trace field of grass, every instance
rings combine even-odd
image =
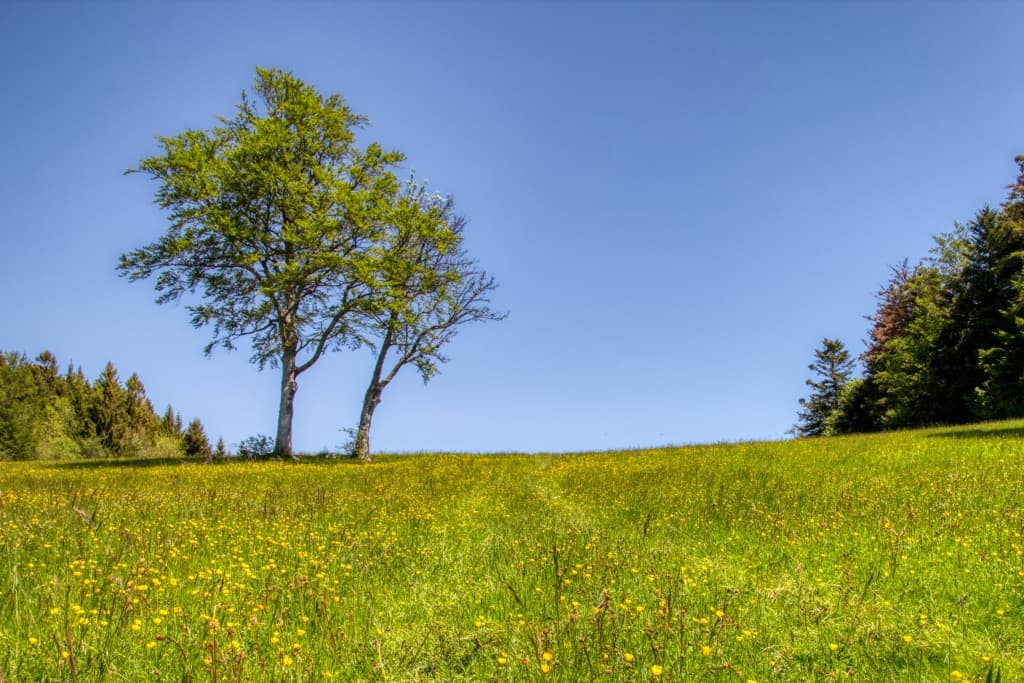
[[[982,681],[999,670],[1005,682],[1024,678],[1024,422],[873,436],[571,455],[432,455],[389,457],[371,465],[348,463],[0,463],[0,681],[74,680],[145,681],[465,680],[948,681]]]

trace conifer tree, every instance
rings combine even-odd
[[[128,455],[128,404],[125,389],[121,386],[117,370],[109,361],[94,384],[90,409],[90,416],[95,425],[100,442],[110,455],[119,456]]]
[[[201,422],[198,418],[194,418],[189,423],[185,431],[183,439],[183,447],[186,456],[201,458],[208,460],[212,454],[211,448],[204,428]]]
[[[815,360],[807,367],[815,373],[815,378],[807,379],[805,384],[813,390],[810,397],[799,401],[802,408],[798,417],[800,421],[793,429],[796,434],[803,437],[820,436],[828,433],[828,421],[839,407],[842,390],[851,377],[855,362],[841,340],[825,338],[822,342],[822,347],[815,351]]]

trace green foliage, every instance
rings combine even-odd
[[[278,367],[282,375],[274,453],[289,456],[297,378],[312,367],[326,351],[370,344],[384,362],[392,350],[398,359],[393,369],[414,364],[426,381],[444,360],[439,350],[465,321],[500,318],[486,307],[486,294],[494,288],[493,280],[475,267],[462,250],[462,218],[454,215],[450,198],[427,194],[426,188],[412,181],[402,185],[393,172],[404,156],[373,143],[360,147],[355,135],[368,121],[350,110],[339,94],[325,96],[288,72],[257,68],[254,98],[244,93],[235,115],[207,131],[190,130],[173,137],[161,137],[162,154],[142,160],[136,169],[157,181],[156,203],[167,212],[169,225],[159,240],[121,256],[119,272],[133,281],[154,276],[158,304],[189,296],[199,298],[188,306],[193,326],[213,329],[206,353],[218,346],[231,350],[243,337],[251,343],[251,359],[259,368]],[[368,417],[394,372],[379,365],[369,388],[360,426],[362,452],[368,453]]]
[[[40,441],[42,425],[46,422],[46,392],[39,367],[30,364],[23,355],[12,353],[0,353],[0,458],[17,459],[32,457]]]
[[[274,452],[274,441],[268,436],[260,434],[248,437],[242,440],[238,446],[238,455],[244,459],[249,460],[261,460],[269,458]]]
[[[878,293],[879,305],[872,319],[868,349],[864,352],[865,377],[831,421],[836,433],[970,422],[985,419],[1024,416],[1024,157],[1016,158],[1021,172],[1007,199],[999,209],[983,208],[967,224],[957,224],[952,232],[938,236],[930,257],[912,269],[905,263],[894,270],[891,279]]]
[[[196,417],[188,425],[183,437],[183,449],[186,456],[209,460],[212,456],[211,447],[204,428],[200,420]]]
[[[425,384],[439,371],[439,365],[447,361],[442,350],[466,323],[502,319],[505,315],[490,309],[489,295],[496,287],[495,281],[466,254],[463,244],[465,219],[455,213],[453,198],[427,192],[427,187],[410,180],[404,187],[388,228],[379,266],[378,285],[373,294],[374,311],[364,318],[361,329],[364,340],[376,353],[376,361],[365,394],[359,421],[353,440],[353,457],[370,460],[370,427],[374,411],[381,401],[382,393],[404,366],[415,366]]]
[[[113,363],[108,363],[95,383],[90,383],[79,368],[68,367],[66,373],[60,374],[56,358],[50,352],[43,352],[33,364],[22,354],[0,353],[0,459],[37,459],[50,460],[74,458],[133,457],[158,454],[165,457],[182,455],[181,418],[169,407],[163,419],[158,418],[139,378],[134,374],[122,385]]]
[[[1022,545],[1024,541],[1024,421],[956,428],[832,438],[572,455],[389,455],[372,468],[341,459],[300,464],[228,461],[209,466],[187,461],[142,467],[107,461],[69,469],[48,463],[5,463],[0,472],[0,676],[9,681],[526,681],[969,681],[1024,680]]]
[[[802,410],[799,415],[800,423],[793,428],[797,435],[802,437],[821,436],[831,433],[844,388],[852,375],[855,362],[841,340],[824,338],[820,349],[815,351],[815,360],[807,367],[815,373],[815,378],[807,379],[806,383],[812,390],[811,397],[799,400]]]
[[[373,143],[361,149],[355,142],[355,130],[366,126],[366,118],[351,111],[339,95],[324,96],[291,74],[277,70],[256,69],[255,99],[244,93],[235,115],[208,131],[189,130],[174,137],[160,137],[163,153],[143,160],[134,171],[146,173],[159,183],[155,202],[168,213],[169,227],[157,241],[121,256],[119,271],[133,281],[156,275],[157,303],[171,302],[187,294],[198,294],[200,301],[188,305],[193,326],[213,328],[207,354],[217,345],[231,350],[242,337],[250,340],[253,364],[281,368],[282,380],[276,451],[291,454],[291,425],[297,377],[315,364],[325,350],[360,343],[350,318],[370,306],[370,295],[381,234],[400,186],[391,170],[404,156]]]

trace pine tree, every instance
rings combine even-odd
[[[160,428],[162,433],[167,436],[174,437],[181,437],[182,435],[179,428],[180,424],[180,419],[176,417],[173,407],[169,404],[162,416],[160,422]]]
[[[222,437],[219,437],[213,456],[218,459],[227,458],[227,453],[226,448]]]
[[[117,370],[109,361],[100,376],[93,385],[93,394],[89,414],[95,425],[100,442],[110,455],[120,456],[129,455],[128,440],[128,403],[125,390],[120,383]]]
[[[855,361],[840,340],[825,338],[822,342],[822,348],[815,351],[815,361],[807,367],[815,373],[816,378],[807,379],[805,384],[813,389],[810,397],[799,401],[802,408],[798,416],[800,423],[794,426],[794,432],[801,437],[820,436],[829,433],[828,427],[829,419],[839,407],[842,390],[853,374]]]
[[[207,460],[211,458],[212,454],[210,444],[201,421],[197,417],[189,422],[188,426],[184,433],[183,442],[185,455],[189,457],[200,457]]]

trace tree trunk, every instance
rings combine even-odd
[[[372,461],[372,455],[370,451],[370,430],[374,411],[380,400],[381,390],[374,381],[368,388],[364,399],[354,445],[353,457],[366,461]]]
[[[282,368],[280,402],[276,437],[274,449],[274,454],[279,457],[290,457],[295,460],[292,450],[292,428],[294,409],[294,399],[297,389],[296,352],[286,350],[282,357],[281,370]]]
[[[392,343],[392,334],[390,328],[381,343],[370,382],[365,394],[356,435],[352,456],[365,461],[372,461],[369,433],[374,410],[380,402],[383,390],[393,376],[394,372],[382,381],[384,364]]]

